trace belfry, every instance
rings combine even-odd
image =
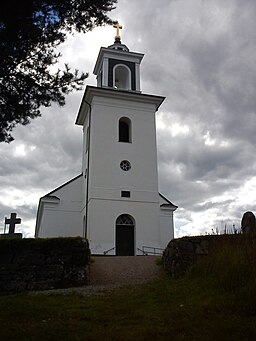
[[[144,54],[129,51],[128,47],[121,42],[120,32],[121,24],[115,23],[116,34],[114,43],[107,48],[101,47],[93,72],[97,79],[97,86],[87,86],[81,104],[75,123],[83,128],[82,173],[65,184],[52,191],[40,199],[37,216],[35,237],[80,236],[88,238],[92,254],[127,255],[143,255],[153,250],[165,248],[166,244],[174,237],[173,214],[177,207],[158,192],[157,154],[156,141],[155,114],[164,100],[164,97],[142,93],[140,87],[140,65]]]

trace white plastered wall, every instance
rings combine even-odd
[[[168,242],[174,238],[174,224],[173,215],[174,211],[178,208],[176,206],[172,205],[160,195],[159,196],[159,222],[160,240],[160,244],[162,249],[163,249],[167,246]]]
[[[159,248],[162,244],[159,217],[159,205],[155,124],[155,106],[149,103],[115,99],[95,96],[92,100],[90,154],[88,225],[88,237],[92,254],[101,254],[113,248],[108,254],[115,254],[115,223],[118,216],[124,213],[132,216],[135,221],[135,254],[142,254],[139,250],[146,246]],[[126,117],[131,120],[132,134],[132,142],[128,143],[118,141],[118,125],[120,117]],[[131,170],[123,171],[120,167],[121,160],[128,160],[131,164]],[[121,198],[121,190],[130,191],[130,198]]]
[[[116,254],[115,246],[116,247],[115,239],[116,225],[116,220],[120,215],[125,214],[131,215],[135,222],[135,242],[134,246],[135,254],[141,254],[140,248],[142,250],[143,246],[160,247],[158,211],[158,203],[129,202],[124,200],[115,201],[94,199],[89,202],[89,221],[88,238],[92,254],[103,254],[105,251],[112,250],[107,253],[112,256]]]
[[[51,195],[41,198],[39,208],[36,231],[36,237],[63,237],[82,236],[83,229],[82,228],[82,224],[83,224],[81,211],[82,207],[82,175],[73,180],[51,193]]]

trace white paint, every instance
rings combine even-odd
[[[139,68],[143,55],[125,50],[115,50],[113,46],[108,48],[101,48],[94,71],[97,76],[97,87],[87,86],[77,118],[76,124],[83,126],[83,137],[82,175],[53,191],[40,200],[37,218],[36,237],[79,236],[88,236],[92,254],[102,254],[110,249],[109,254],[116,254],[116,219],[123,214],[129,214],[135,221],[134,254],[142,254],[142,247],[165,248],[168,242],[174,237],[173,214],[177,207],[172,204],[158,193],[157,155],[156,140],[155,113],[165,98],[140,93]],[[136,91],[120,91],[108,87],[109,63],[109,58],[127,61],[134,64],[134,69],[121,75],[130,78],[122,80],[124,84],[130,84],[131,72],[135,72],[136,86]],[[131,120],[131,142],[119,142],[119,121],[123,116]],[[120,162],[127,159],[131,165],[131,169],[127,171],[120,169]],[[121,197],[121,191],[130,191],[130,197]]]
[[[135,71],[135,78],[136,82],[135,86],[136,88],[135,90],[139,92],[140,90],[140,64],[142,59],[144,55],[139,53],[132,52],[128,52],[128,50],[126,46],[122,44],[114,44],[106,48],[101,48],[95,65],[93,73],[97,76],[97,86],[100,86],[100,79],[102,79],[102,87],[108,87],[109,73],[109,60],[115,60],[134,63]],[[130,80],[127,80],[128,85]],[[121,49],[117,49],[117,47],[120,48]],[[113,87],[115,84],[113,82]]]
[[[82,194],[81,190],[82,186],[82,176],[80,176],[53,191],[48,195],[40,199],[37,215],[35,237],[58,237],[81,236],[82,234],[81,214],[82,206]]]

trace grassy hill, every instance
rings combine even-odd
[[[198,261],[184,277],[176,279],[167,277],[149,284],[120,289],[102,295],[86,297],[75,295],[54,295],[46,296],[16,295],[0,296],[0,340],[11,340],[27,341],[34,340],[95,340],[99,341],[118,340],[122,341],[131,340],[142,341],[181,340],[212,341],[235,340],[256,340],[256,239],[247,238],[239,235],[235,242],[223,241],[210,255]]]

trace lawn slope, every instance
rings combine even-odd
[[[119,341],[134,340],[139,341],[184,340],[207,341],[240,340],[256,340],[256,247],[255,239],[242,238],[238,236],[237,243],[222,242],[211,255],[197,262],[183,278],[173,279],[169,277],[147,284],[120,289],[97,296],[86,297],[77,295],[19,295],[0,296],[0,340],[38,341],[43,340],[75,340],[84,340],[101,341],[115,340]]]

